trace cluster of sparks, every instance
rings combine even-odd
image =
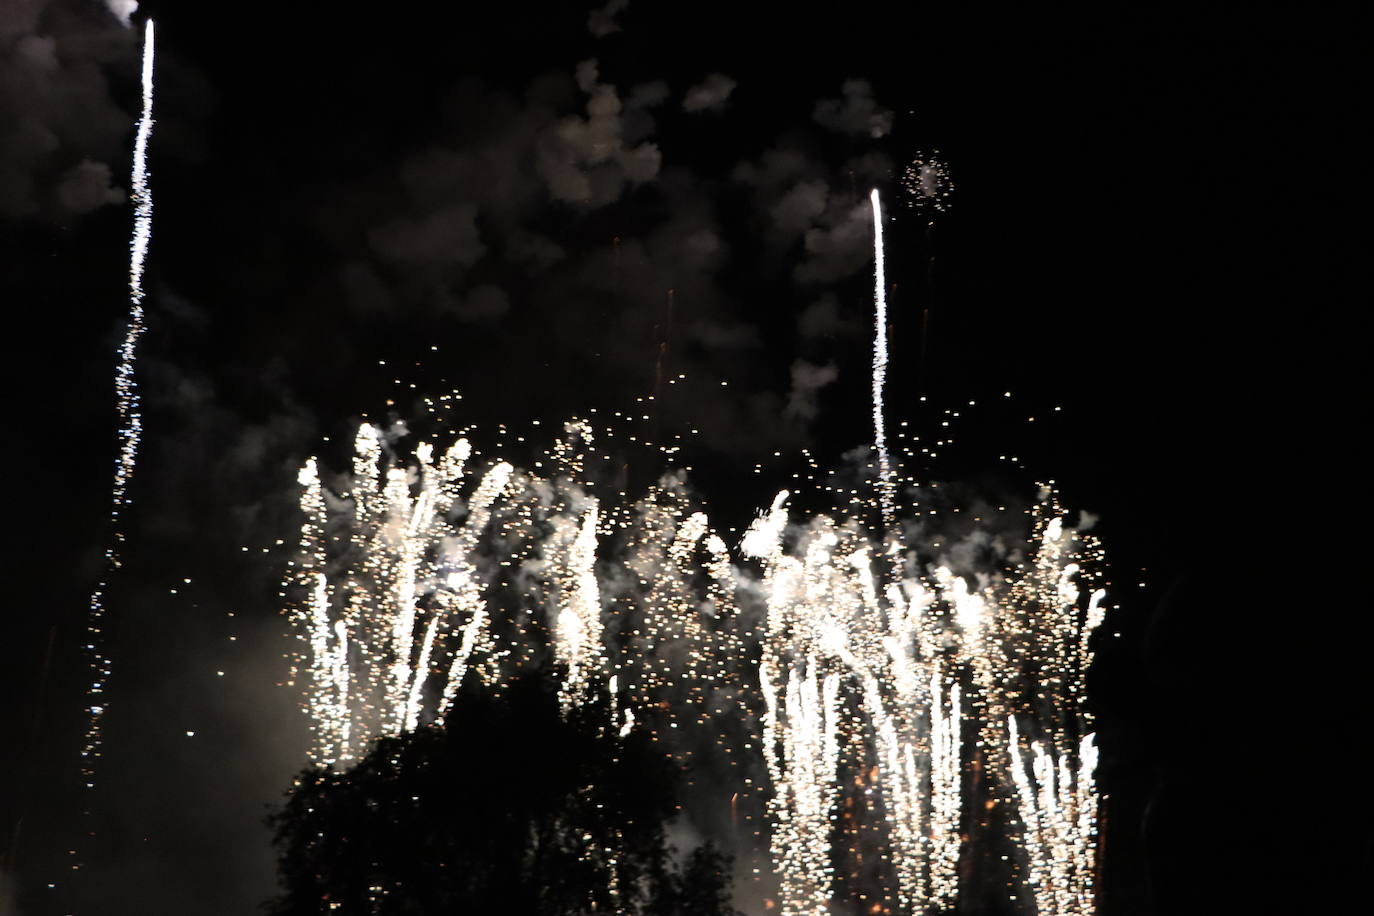
[[[691,500],[680,473],[668,473],[639,500],[601,499],[584,466],[597,430],[579,419],[530,472],[503,460],[480,460],[468,439],[459,437],[441,454],[422,442],[408,459],[393,451],[384,430],[366,424],[358,431],[353,469],[328,488],[313,458],[301,471],[305,520],[287,610],[304,640],[297,664],[313,729],[312,760],[340,767],[361,756],[376,737],[442,721],[467,677],[498,690],[520,671],[550,667],[561,673],[560,699],[565,708],[600,698],[619,734],[644,728],[684,764],[734,767],[748,796],[767,812],[769,843],[783,916],[822,916],[831,912],[842,871],[867,857],[892,888],[860,896],[868,912],[948,911],[960,895],[960,860],[975,819],[968,809],[971,781],[1016,813],[1006,826],[1019,850],[1013,898],[1032,901],[1039,915],[1093,912],[1097,809],[1096,752],[1083,703],[1083,679],[1091,658],[1089,638],[1105,614],[1101,547],[1091,535],[1073,529],[1048,486],[1030,512],[1031,533],[1014,564],[981,572],[975,585],[932,558],[898,522],[898,495],[916,492],[911,479],[899,478],[886,449],[882,398],[886,351],[880,203],[875,191],[875,331],[873,416],[878,470],[874,495],[829,514],[794,515],[783,490],[745,532],[736,555]],[[869,831],[837,829],[854,785],[872,812]],[[768,785],[754,779],[761,758]]]
[[[935,214],[947,211],[954,186],[947,166],[939,157],[939,152],[919,155],[908,165],[903,175],[902,182],[908,204],[911,208],[925,213],[928,220],[933,221]]]
[[[304,640],[295,678],[303,687],[312,724],[311,760],[322,766],[346,766],[366,753],[374,739],[431,723],[441,726],[466,678],[498,691],[520,672],[557,666],[563,709],[598,701],[610,710],[606,728],[624,736],[639,727],[674,750],[685,767],[710,756],[715,766],[745,768],[749,744],[726,740],[750,714],[737,687],[744,675],[749,637],[736,600],[737,580],[727,546],[701,512],[693,511],[681,477],[665,476],[635,506],[605,509],[581,479],[595,433],[589,422],[573,420],[546,459],[547,473],[530,473],[503,461],[480,462],[467,438],[459,438],[440,455],[421,442],[408,466],[392,455],[384,429],[361,426],[346,490],[336,494],[324,484],[314,459],[301,470],[305,524],[289,583],[300,600],[287,610]],[[603,551],[613,541],[622,563],[608,570]],[[690,751],[676,738],[690,731],[700,739]],[[614,862],[617,850],[588,850],[587,854]]]
[[[113,478],[110,517],[112,525],[111,542],[105,553],[105,569],[89,600],[86,646],[92,679],[88,689],[87,725],[82,754],[82,778],[87,789],[94,788],[96,763],[101,754],[102,738],[101,725],[108,703],[104,696],[112,671],[112,662],[104,646],[105,596],[113,573],[121,566],[125,537],[121,524],[125,508],[130,504],[129,489],[134,476],[142,433],[142,417],[136,371],[137,346],[145,329],[143,275],[151,236],[153,209],[147,158],[153,123],[154,25],[150,19],[145,26],[141,71],[142,111],[136,130],[131,179],[135,215],[130,247],[128,326],[118,352],[115,380],[119,448]]]
[[[310,648],[299,660],[309,679],[309,704],[314,730],[312,759],[326,766],[355,760],[377,736],[412,729],[422,720],[440,723],[470,670],[489,686],[501,686],[514,671],[551,661],[564,672],[559,699],[565,709],[605,689],[622,726],[635,722],[635,707],[667,706],[665,692],[678,684],[681,667],[697,682],[726,681],[725,665],[709,668],[704,659],[730,656],[742,645],[728,548],[701,512],[692,512],[681,478],[663,478],[635,506],[604,512],[597,497],[578,480],[595,433],[589,422],[573,420],[548,458],[548,475],[522,471],[501,460],[480,468],[469,440],[460,437],[440,456],[421,442],[409,468],[391,457],[383,430],[363,424],[356,438],[356,458],[347,491],[336,495],[325,487],[313,458],[300,472],[304,520],[299,558],[292,562],[292,583],[305,599],[290,610]],[[626,560],[609,583],[598,548],[613,537]],[[605,625],[606,604],[621,606],[619,626]],[[713,700],[697,695],[688,704],[711,707]],[[696,581],[704,572],[706,596],[698,595]],[[675,711],[666,726],[678,728]]]
[[[1103,615],[1101,588],[1086,596],[1078,580],[1084,563],[1098,555],[1094,540],[1066,528],[1052,492],[1046,492],[1033,514],[1035,526],[1027,561],[978,591],[943,566],[923,574],[920,553],[897,538],[887,541],[905,575],[895,581],[881,579],[890,566],[874,553],[877,540],[856,520],[822,516],[798,523],[788,518],[783,493],[745,537],[744,552],[763,561],[768,611],[759,676],[767,705],[763,741],[774,794],[770,803],[785,913],[827,914],[835,859],[830,838],[842,791],[840,758],[847,748],[857,766],[873,770],[888,824],[888,861],[897,878],[897,904],[908,913],[951,907],[957,894],[961,833],[967,830],[961,798],[964,764],[975,761],[998,778],[993,790],[1017,806],[1028,879],[1040,914],[1092,913],[1097,798],[1092,775],[1097,757],[1077,703],[1088,661],[1087,638]],[[1040,734],[1027,770],[1022,735],[1028,729]]]
[[[291,571],[299,600],[289,610],[304,640],[300,671],[313,727],[312,757],[317,764],[343,766],[362,755],[377,736],[441,723],[467,676],[497,690],[519,671],[557,664],[564,706],[605,698],[618,731],[648,727],[688,765],[696,751],[678,729],[719,731],[716,751],[748,774],[748,759],[762,755],[771,789],[766,801],[783,913],[828,913],[838,854],[831,844],[847,767],[872,771],[887,827],[885,859],[897,878],[896,903],[905,913],[954,904],[965,820],[963,778],[972,759],[1000,775],[1003,794],[1018,810],[1026,876],[1041,913],[1091,912],[1096,803],[1093,745],[1077,706],[1089,654],[1087,638],[1104,613],[1101,588],[1086,597],[1080,579],[1099,556],[1094,540],[1068,528],[1050,490],[1037,506],[1027,560],[977,590],[942,565],[930,569],[898,532],[881,541],[855,516],[792,518],[785,490],[745,534],[738,563],[703,511],[694,511],[679,478],[667,477],[627,510],[606,509],[577,475],[592,432],[585,423],[570,423],[544,477],[496,460],[479,464],[467,439],[459,439],[442,454],[421,443],[409,465],[389,453],[382,430],[366,425],[359,430],[354,470],[339,494],[324,485],[316,461],[304,466],[302,550]],[[762,594],[761,624],[743,607]]]

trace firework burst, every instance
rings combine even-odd
[[[881,204],[874,191],[875,327],[872,387],[876,474],[872,490],[827,514],[794,513],[783,490],[745,532],[737,563],[710,518],[688,494],[682,473],[669,472],[640,498],[602,490],[586,471],[595,433],[587,421],[570,421],[557,443],[528,469],[478,454],[468,438],[458,437],[441,453],[427,441],[403,457],[373,425],[359,428],[352,471],[332,493],[313,458],[301,471],[304,519],[287,612],[302,639],[296,667],[313,728],[312,759],[321,766],[345,766],[378,737],[442,721],[467,678],[499,691],[521,670],[557,670],[563,707],[605,701],[608,730],[646,729],[690,772],[710,758],[741,773],[743,785],[731,802],[767,811],[768,843],[783,916],[826,916],[839,897],[839,873],[866,856],[881,863],[865,898],[910,915],[956,905],[966,828],[965,774],[980,766],[1016,813],[1017,866],[1039,915],[1091,913],[1096,825],[1095,745],[1082,704],[1090,636],[1105,614],[1100,544],[1071,527],[1052,487],[1042,487],[1018,561],[959,576],[915,538],[904,496],[919,491],[888,454],[883,402],[887,359]],[[843,804],[868,809],[868,833],[836,830]]]
[[[948,210],[954,186],[948,166],[939,156],[939,150],[927,154],[923,153],[914,158],[904,171],[902,181],[908,207],[921,213],[932,224],[936,215]]]

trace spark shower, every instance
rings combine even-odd
[[[894,465],[885,433],[886,313],[881,201],[872,193],[875,278],[872,486],[862,499],[827,513],[795,513],[788,490],[775,494],[733,551],[690,495],[683,472],[669,472],[637,499],[598,486],[587,466],[601,429],[590,419],[572,420],[549,451],[527,469],[479,453],[460,435],[443,449],[422,442],[407,459],[390,449],[384,430],[365,424],[358,430],[352,469],[332,488],[314,458],[300,472],[304,518],[299,552],[287,580],[288,614],[301,641],[295,670],[312,730],[311,759],[320,766],[348,766],[378,737],[442,721],[466,680],[497,690],[519,671],[554,666],[564,706],[599,697],[609,708],[608,730],[646,729],[683,763],[738,775],[730,808],[763,812],[751,835],[768,849],[783,916],[825,916],[835,910],[841,879],[867,857],[876,879],[862,897],[865,912],[919,914],[950,910],[960,893],[960,861],[974,823],[970,785],[1010,812],[1003,829],[1015,852],[1008,894],[1026,912],[1063,916],[1094,912],[1097,829],[1096,749],[1083,694],[1092,634],[1106,614],[1102,548],[1093,535],[1073,529],[1052,488],[1044,486],[1029,513],[1029,535],[1007,564],[957,576],[905,523],[921,512],[919,483]]]

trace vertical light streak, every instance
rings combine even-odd
[[[431,618],[424,635],[420,657],[416,664],[407,702],[404,729],[408,731],[416,728],[419,722],[424,685],[430,670],[430,659],[440,618],[436,615]]]
[[[895,485],[892,463],[886,440],[884,392],[888,365],[887,312],[882,210],[879,192],[875,187],[870,196],[873,221],[874,253],[874,338],[871,393],[874,445],[879,464],[878,490],[885,536],[891,537],[895,524]],[[900,577],[900,569],[894,569],[894,579]]]
[[[1094,909],[1096,822],[1098,802],[1095,780],[1097,753],[1093,735],[1087,735],[1078,743],[1076,773],[1068,753],[1056,754],[1038,742],[1032,742],[1029,766],[1023,754],[1021,733],[1013,715],[1007,720],[1012,774],[1023,831],[1021,839],[1027,858],[1028,876],[1038,916],[1088,916]]]
[[[567,673],[560,687],[560,701],[565,711],[586,699],[594,676],[601,674],[603,665],[600,596],[594,570],[598,513],[597,501],[593,500],[577,526],[567,525],[576,532],[564,534],[571,542],[563,555],[558,558],[556,580],[559,606],[555,619],[555,657],[567,667]]]
[[[1094,913],[1097,872],[1096,852],[1098,832],[1097,822],[1099,801],[1095,778],[1098,755],[1094,734],[1088,734],[1081,740],[1079,750],[1079,769],[1076,782],[1076,835],[1073,849],[1075,874],[1078,878],[1075,889],[1078,912],[1082,914]]]
[[[787,522],[781,493],[770,512],[757,519],[743,540],[746,553],[763,560],[768,612],[759,677],[768,706],[764,744],[775,794],[769,808],[774,820],[773,855],[782,883],[781,908],[784,916],[828,911],[834,888],[820,880],[829,870],[830,844],[830,827],[814,827],[802,807],[807,799],[840,797],[845,787],[836,782],[839,771],[816,766],[804,737],[814,716],[806,707],[776,700],[801,672],[818,671],[850,688],[849,733],[833,738],[837,746],[876,764],[864,784],[882,797],[899,907],[909,913],[952,902],[957,886],[961,792],[961,691],[940,650],[917,633],[937,619],[951,623],[957,618],[952,583],[930,591],[913,582],[907,595],[896,582],[880,590],[874,573],[879,561],[866,534],[851,519],[840,523],[822,516],[803,526],[794,552],[782,549]],[[871,759],[861,748],[871,745]]]
[[[954,904],[958,883],[957,867],[960,848],[961,776],[961,717],[960,689],[957,681],[950,686],[946,705],[944,686],[937,674],[931,681],[932,710],[931,715],[931,804],[930,853],[931,899],[943,908]]]
[[[111,494],[111,542],[106,551],[104,571],[89,599],[86,647],[92,679],[88,688],[87,725],[81,757],[81,772],[85,789],[94,789],[96,762],[100,759],[103,741],[101,727],[108,705],[105,695],[114,667],[105,645],[106,592],[116,570],[122,566],[122,551],[126,537],[121,525],[125,508],[132,502],[128,494],[135,471],[142,430],[142,417],[136,373],[137,345],[145,329],[143,276],[151,235],[153,208],[147,158],[153,123],[154,24],[150,19],[145,24],[141,71],[142,109],[136,132],[131,177],[134,220],[130,244],[129,293],[129,317],[124,338],[119,348],[115,379],[116,403],[119,425],[117,432],[118,449]]]

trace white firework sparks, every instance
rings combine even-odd
[[[1024,830],[1023,845],[1028,860],[1029,878],[1038,913],[1071,916],[1094,913],[1096,826],[1098,800],[1095,782],[1097,750],[1091,733],[1082,739],[1077,752],[1078,766],[1076,774],[1069,753],[1058,754],[1033,741],[1028,768],[1016,719],[1013,715],[1007,721],[1011,771]]]
[[[562,674],[560,697],[565,709],[602,696],[611,708],[607,729],[647,728],[688,766],[697,752],[678,736],[695,727],[744,726],[737,745],[715,738],[730,760],[761,759],[768,776],[772,855],[784,914],[826,914],[837,893],[837,864],[859,855],[858,835],[835,847],[836,818],[856,768],[876,807],[901,912],[955,905],[970,732],[977,735],[990,773],[1019,813],[1028,885],[1052,890],[1054,913],[1080,913],[1090,899],[1096,808],[1092,744],[1078,710],[1089,634],[1103,616],[1103,592],[1076,584],[1100,559],[1096,542],[1069,528],[1049,488],[1037,506],[1026,561],[977,588],[945,567],[926,568],[917,546],[866,528],[860,516],[790,516],[784,490],[746,532],[740,546],[762,575],[736,569],[705,512],[693,510],[677,482],[666,478],[633,507],[605,507],[576,476],[590,431],[570,423],[568,440],[554,451],[547,477],[498,461],[477,470],[468,441],[459,439],[439,462],[423,443],[409,468],[385,453],[379,430],[362,427],[352,481],[331,510],[313,461],[302,470],[302,550],[293,572],[300,601],[289,610],[303,638],[306,704],[314,727],[313,760],[336,766],[357,758],[376,737],[442,721],[468,675],[496,690],[513,675],[551,660]],[[1047,740],[1029,766],[1013,730],[1020,717]],[[766,614],[760,631],[743,625],[738,607],[745,594],[761,596]],[[883,585],[883,571],[894,556],[903,578]]]
[[[1030,514],[1031,532],[1018,565],[980,570],[978,584],[934,562],[898,523],[903,485],[887,445],[883,399],[888,355],[881,203],[874,190],[875,324],[872,390],[877,489],[832,514],[792,514],[783,490],[739,542],[746,567],[737,567],[707,514],[688,497],[680,474],[667,474],[635,503],[624,493],[602,494],[583,472],[594,434],[590,423],[569,422],[563,439],[529,471],[500,460],[478,460],[468,439],[458,438],[439,461],[425,442],[408,461],[390,452],[379,429],[364,425],[358,433],[352,476],[335,499],[329,499],[313,459],[302,471],[303,540],[292,573],[296,602],[286,609],[303,640],[299,668],[314,733],[312,760],[330,767],[359,757],[376,737],[443,720],[468,679],[498,690],[519,672],[553,664],[563,710],[604,699],[609,733],[644,729],[690,771],[701,754],[767,777],[766,787],[749,778],[733,800],[763,805],[782,916],[828,916],[865,851],[877,843],[897,911],[914,914],[956,906],[966,827],[963,787],[975,767],[1017,811],[1021,867],[1040,916],[1091,913],[1096,826],[1095,747],[1082,704],[1090,636],[1105,614],[1100,544],[1069,526],[1052,488],[1045,487]],[[873,811],[861,827],[841,819],[847,804]],[[742,609],[752,602],[762,620],[756,628]],[[874,508],[881,511],[881,529],[869,526]]]
[[[940,158],[938,150],[930,154],[922,154],[913,159],[904,172],[902,183],[907,195],[908,206],[925,214],[928,221],[933,221],[936,214],[944,212],[948,209],[954,186],[948,167]]]

